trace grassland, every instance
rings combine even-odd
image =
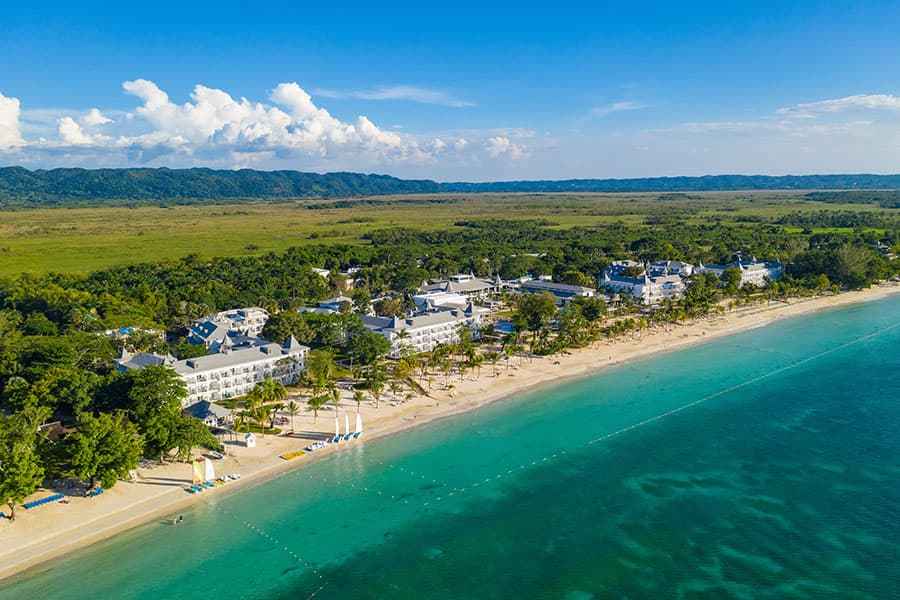
[[[727,192],[676,194],[459,194],[387,197],[357,201],[303,201],[276,203],[204,204],[168,207],[123,207],[28,209],[0,212],[0,274],[59,272],[83,273],[106,267],[147,261],[172,260],[191,253],[204,257],[258,254],[311,243],[359,243],[362,235],[373,230],[399,226],[426,229],[450,229],[460,219],[547,219],[557,227],[589,226],[617,222],[639,225],[662,219],[676,219],[694,223],[768,221],[795,212],[834,210],[892,212],[874,205],[843,205],[805,201],[801,191],[789,192]]]

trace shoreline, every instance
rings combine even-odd
[[[487,404],[569,380],[594,375],[611,366],[665,352],[685,349],[705,342],[771,324],[779,320],[883,298],[900,293],[900,283],[887,283],[864,290],[785,302],[774,302],[737,308],[729,312],[682,324],[647,330],[609,342],[603,341],[558,356],[523,359],[513,368],[501,362],[494,369],[486,364],[478,377],[452,381],[452,390],[433,390],[430,396],[418,396],[407,402],[382,402],[378,409],[365,402],[362,412],[366,421],[366,433],[361,441],[349,442],[286,461],[278,455],[303,448],[316,436],[328,435],[334,414],[325,410],[319,420],[306,413],[298,421],[306,437],[259,436],[257,448],[251,449],[231,443],[226,445],[228,457],[214,463],[220,474],[241,472],[241,480],[191,496],[184,491],[190,467],[181,463],[139,470],[136,482],[121,482],[98,498],[67,497],[68,504],[53,503],[30,511],[18,510],[16,523],[0,522],[0,539],[4,541],[0,557],[0,576],[8,585],[10,577],[123,532],[228,493],[261,484],[348,448],[481,407]],[[355,404],[346,397],[341,409],[345,413],[356,410]],[[47,496],[50,492],[43,491],[33,497]]]

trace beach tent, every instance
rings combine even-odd
[[[244,437],[245,446],[248,448],[256,448],[256,436],[251,432],[247,432]]]

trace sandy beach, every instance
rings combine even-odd
[[[661,352],[670,351],[810,312],[881,298],[900,292],[900,284],[890,283],[865,290],[815,298],[742,307],[720,315],[684,324],[648,330],[610,342],[597,342],[590,347],[547,358],[513,359],[509,367],[502,361],[494,367],[483,365],[479,377],[469,373],[463,381],[453,375],[451,389],[445,391],[442,376],[435,376],[433,388],[428,396],[420,395],[401,402],[385,394],[378,408],[366,401],[361,408],[366,430],[364,438],[285,461],[278,455],[302,449],[314,439],[325,437],[333,431],[334,411],[321,410],[317,420],[307,411],[294,418],[295,435],[258,437],[256,448],[245,448],[242,442],[226,443],[226,459],[214,462],[219,475],[239,473],[242,479],[192,496],[184,490],[191,477],[190,465],[178,463],[139,469],[135,481],[121,482],[99,497],[89,499],[76,496],[66,497],[66,503],[51,503],[32,510],[18,509],[16,522],[0,521],[0,578],[6,577],[131,528],[176,514],[192,505],[250,485],[254,485],[353,445],[357,445],[447,416],[474,409],[485,404],[564,379],[584,376],[623,362]],[[357,408],[348,393],[338,411],[349,414],[352,422]],[[54,492],[44,489],[29,499],[46,497]]]

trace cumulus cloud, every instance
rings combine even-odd
[[[523,146],[512,141],[507,136],[494,136],[486,140],[485,146],[488,153],[492,158],[508,157],[513,160],[517,160],[523,158],[526,154]]]
[[[82,124],[89,126],[94,126],[94,127],[112,123],[113,121],[102,113],[98,108],[91,108],[81,119]]]
[[[279,83],[263,101],[233,96],[225,90],[197,84],[185,102],[176,102],[156,82],[136,78],[122,83],[123,92],[138,99],[137,106],[127,111],[114,111],[35,108],[20,112],[19,100],[0,96],[0,151],[16,146],[21,164],[119,166],[150,163],[175,167],[199,165],[218,167],[265,166],[322,170],[362,170],[381,165],[414,169],[433,167],[440,158],[441,164],[473,165],[487,158],[514,161],[526,156],[525,135],[512,130],[453,131],[421,135],[383,129],[365,114],[349,119],[337,117],[318,104],[308,92],[295,82]],[[384,88],[375,95],[439,101],[442,97],[419,94],[422,90]]]
[[[58,132],[60,137],[64,143],[74,145],[85,145],[92,144],[93,140],[90,135],[86,134],[78,123],[70,117],[63,117],[58,120]]]
[[[224,91],[200,85],[195,86],[189,102],[177,105],[153,82],[140,79],[124,82],[123,89],[139,98],[143,103],[134,113],[151,124],[155,131],[150,135],[137,138],[133,141],[142,146],[162,144],[173,147],[193,147],[222,146],[241,151],[253,149],[260,151],[281,150],[327,156],[339,151],[368,153],[400,159],[420,156],[422,152],[415,141],[381,129],[365,116],[360,116],[352,123],[342,121],[314,103],[311,96],[296,83],[281,83],[270,93],[270,99],[275,105],[251,101],[245,98],[236,99]]]
[[[324,89],[316,90],[317,95],[329,98],[349,98],[367,100],[383,101],[388,100],[407,101],[425,104],[439,105],[456,108],[472,107],[476,104],[470,101],[459,99],[444,91],[409,85],[399,85],[395,86],[380,86],[369,90],[343,91]]]
[[[820,101],[799,104],[778,109],[776,114],[792,117],[814,117],[819,114],[836,113],[852,110],[889,110],[900,111],[900,96],[885,94],[870,94],[868,95],[853,95],[835,99],[828,99]]]
[[[18,98],[7,97],[0,93],[0,148],[7,148],[19,146],[25,144],[21,134],[19,119],[21,110]]]

